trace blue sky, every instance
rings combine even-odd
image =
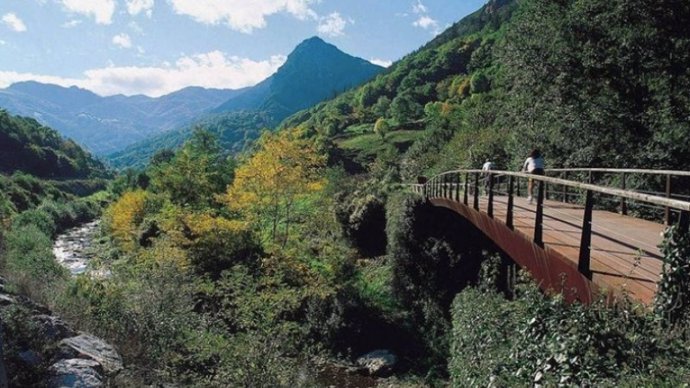
[[[142,94],[158,96],[189,86],[236,88],[253,85],[269,76],[284,62],[286,56],[302,40],[317,35],[348,53],[377,63],[386,65],[419,47],[449,25],[481,7],[485,0],[0,0],[0,88],[15,82],[29,80],[86,88],[102,95],[125,94]]]

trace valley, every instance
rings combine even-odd
[[[366,387],[681,386],[690,380],[690,298],[685,290],[690,286],[690,122],[690,7],[681,1],[582,0],[490,0],[441,28],[429,10],[458,5],[443,1],[371,5],[366,13],[390,11],[365,29],[353,20],[323,11],[334,2],[296,3],[241,29],[236,18],[223,19],[219,2],[213,15],[172,2],[151,4],[151,15],[123,8],[113,19],[134,18],[151,31],[166,18],[205,31],[195,45],[221,44],[211,32],[229,31],[225,48],[250,35],[253,43],[236,50],[259,50],[272,25],[317,23],[320,36],[329,36],[337,45],[295,29],[271,30],[271,42],[300,41],[273,74],[254,85],[237,89],[190,87],[160,97],[103,95],[84,89],[24,81],[0,90],[0,248],[2,346],[8,386],[56,385],[64,358],[85,367],[86,373],[66,386],[313,387]],[[423,31],[423,44],[383,67],[340,50],[339,46],[362,50],[377,43],[392,28],[401,46],[408,29]],[[74,332],[97,337],[122,359],[116,365],[60,346]],[[33,323],[40,314],[58,318],[70,335],[46,339],[46,325]],[[541,156],[543,177],[527,173],[537,154]],[[133,41],[146,41],[128,23]],[[349,30],[338,35],[323,32],[340,26]]]

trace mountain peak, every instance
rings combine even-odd
[[[217,108],[215,112],[225,112],[243,110],[257,110],[268,112],[276,122],[299,110],[304,109],[354,86],[358,85],[379,73],[383,68],[372,64],[365,60],[350,55],[318,37],[314,36],[303,41],[289,54],[285,63],[270,77],[236,98],[231,99]]]

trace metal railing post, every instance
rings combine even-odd
[[[543,247],[543,213],[544,191],[544,182],[539,180],[538,185],[538,191],[536,213],[535,220],[534,241],[538,246]]]
[[[514,200],[513,196],[514,186],[514,177],[509,175],[508,190],[508,202],[507,207],[506,224],[510,229],[514,229],[513,216],[513,210]]]
[[[590,259],[591,255],[591,245],[592,223],[593,195],[592,190],[587,190],[586,194],[585,207],[582,229],[580,248],[578,266],[579,271],[584,275],[591,279]]]
[[[469,173],[465,173],[464,187],[464,191],[463,200],[464,205],[468,205],[468,200],[469,180]]]
[[[488,200],[488,204],[487,213],[490,218],[493,218],[493,213],[494,183],[494,178],[493,173],[489,172],[487,178],[489,179],[488,186],[489,184]]]
[[[455,179],[456,183],[455,188],[456,189],[455,194],[455,200],[456,202],[460,202],[460,186],[461,176],[459,172],[455,174]]]
[[[567,203],[568,193],[568,187],[567,185],[563,185],[562,190],[562,202]],[[567,172],[563,172],[562,177],[562,179],[567,180]]]
[[[671,174],[666,175],[666,198],[670,198],[671,196]],[[671,224],[671,219],[670,221],[671,215],[670,209],[669,207],[665,207],[664,213],[665,223],[667,226]]]
[[[473,206],[475,210],[479,210],[479,174],[475,172],[475,184],[474,191]]]
[[[628,211],[627,210],[627,202],[625,197],[621,197],[621,214],[623,215],[627,215]],[[626,173],[623,172],[621,175],[621,188],[622,190],[626,190]]]

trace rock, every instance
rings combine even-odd
[[[356,362],[360,366],[371,376],[384,377],[392,373],[394,367],[397,361],[397,357],[394,354],[387,350],[375,350],[358,358]]]
[[[0,294],[0,306],[6,306],[17,303],[16,299],[9,295],[5,294]]]
[[[32,367],[38,366],[40,364],[42,360],[41,355],[36,352],[32,350],[27,350],[20,352],[18,355],[21,360],[28,365]]]
[[[72,337],[77,334],[71,329],[59,318],[55,316],[43,314],[34,316],[35,321],[40,327],[40,334],[51,341],[56,341],[68,337]]]
[[[52,376],[48,386],[52,388],[95,388],[104,386],[103,381],[101,364],[93,360],[83,359],[68,359],[66,360],[61,360],[52,365],[49,370]]]
[[[122,359],[112,346],[101,339],[89,334],[83,333],[77,336],[68,338],[61,341],[61,344],[76,351],[80,356],[84,356],[97,362],[104,367],[104,371],[108,374],[112,374],[123,369],[123,364]]]

